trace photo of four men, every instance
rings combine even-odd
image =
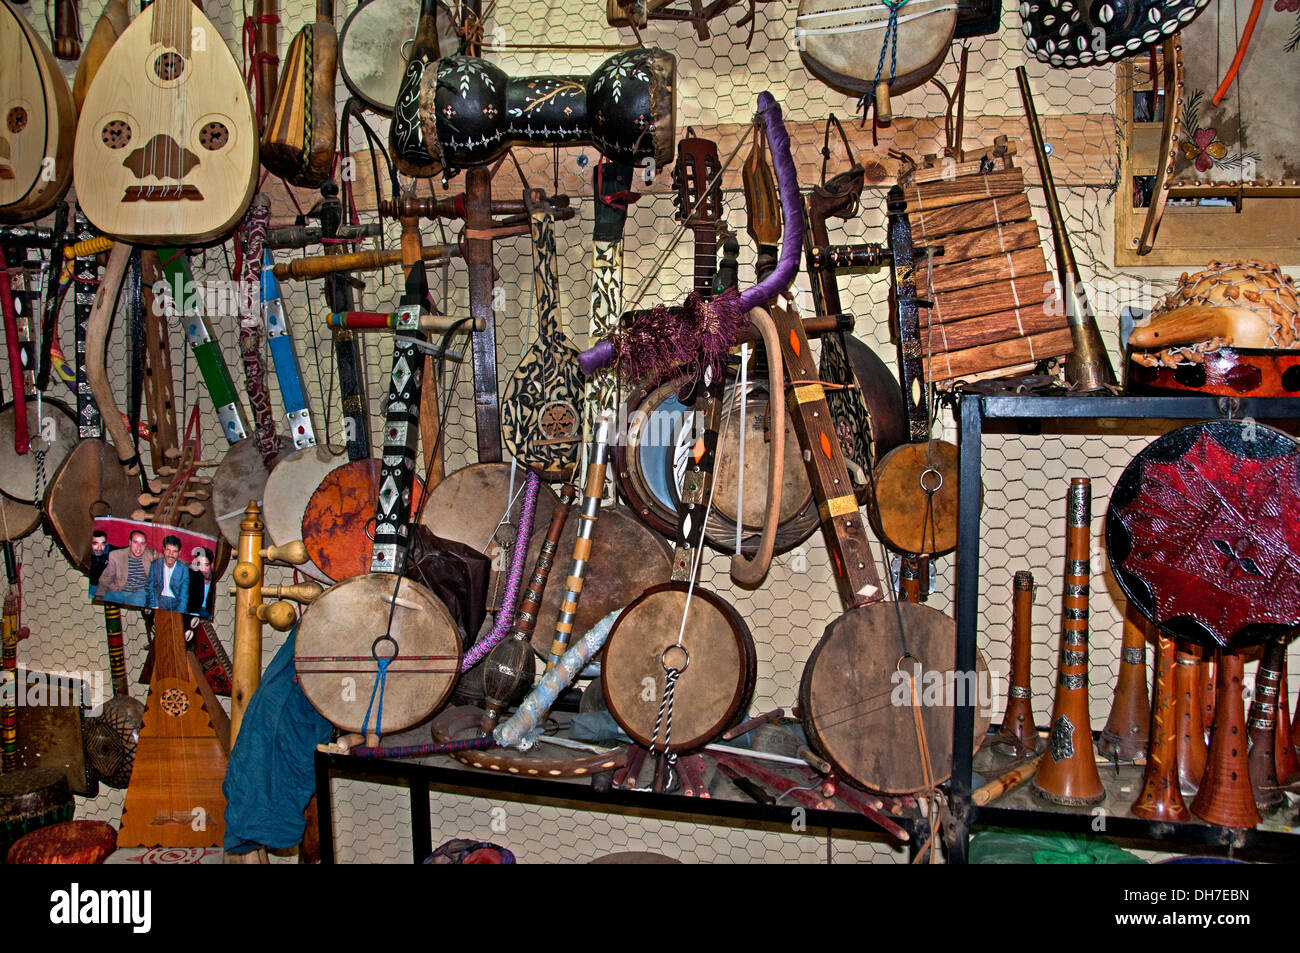
[[[93,600],[125,606],[177,612],[206,619],[211,619],[215,595],[213,572],[215,541],[207,537],[178,530],[111,518],[96,519],[92,536],[89,594]]]

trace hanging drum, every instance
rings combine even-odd
[[[1151,48],[1196,18],[1208,4],[1210,0],[1022,0],[1020,10],[1027,50],[1040,61],[1056,67],[1072,68],[1101,65]]]
[[[664,536],[673,537],[677,531],[676,511],[686,458],[693,443],[695,414],[678,399],[683,380],[676,378],[649,391],[629,404],[628,438],[613,449],[616,482],[623,497],[642,522]],[[753,555],[762,529],[762,508],[766,493],[768,430],[770,423],[766,389],[752,384],[747,397],[744,478],[745,511],[742,553]],[[779,524],[774,545],[775,552],[784,553],[808,540],[820,522],[791,420],[786,416],[786,459]],[[720,463],[715,479],[717,484],[706,527],[706,541],[722,552],[735,552],[739,458],[739,405],[731,407],[731,424],[722,436]]]
[[[1156,440],[1134,458],[1116,484],[1106,516],[1106,541],[1113,573],[1126,597],[1150,620],[1172,634],[1206,646],[1234,650],[1291,634],[1300,621],[1300,480],[1300,446],[1293,437],[1251,420],[1214,420],[1186,426]]]
[[[79,435],[76,416],[64,403],[44,396],[39,404],[33,396],[26,400],[27,431],[30,435],[30,448],[20,455],[15,448],[15,414],[12,401],[0,406],[0,491],[17,501],[29,504],[39,504],[38,492],[43,495],[46,484],[78,443]],[[43,416],[38,419],[38,405]]]
[[[982,653],[977,653],[976,670],[969,679],[956,674],[956,622],[930,606],[903,602],[880,602],[851,609],[830,624],[808,660],[798,692],[804,727],[810,743],[847,778],[868,789],[888,794],[916,793],[927,789],[908,675],[916,674],[917,703],[925,729],[924,738],[935,785],[947,779],[952,768],[953,708],[964,699],[976,707],[973,743],[977,751],[989,726],[988,703],[977,695],[988,683],[988,670]]]

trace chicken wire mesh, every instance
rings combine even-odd
[[[1049,435],[985,437],[980,649],[996,672],[1008,666],[1011,578],[1022,567],[1035,573],[1033,703],[1040,726],[1050,714],[1057,647],[1064,491],[1072,475],[1093,479],[1093,567],[1092,632],[1091,718],[1095,729],[1105,723],[1118,664],[1122,606],[1106,568],[1100,530],[1108,494],[1123,467],[1149,437]],[[1072,116],[1079,133],[1051,145],[1064,217],[1111,356],[1118,368],[1121,307],[1150,307],[1177,278],[1175,269],[1117,270],[1109,264],[1121,144],[1114,138],[1115,70],[1109,67],[1056,72],[1024,55],[1016,5],[1005,3],[1000,32],[968,41],[967,129],[976,128],[981,117],[1016,117],[1022,113],[1013,67],[1025,62],[1042,116]],[[577,862],[619,850],[651,850],[702,862],[899,862],[906,854],[877,842],[746,830],[520,804],[467,796],[437,795],[431,813],[435,843],[458,836],[497,841],[530,861]],[[712,39],[701,43],[691,24],[652,21],[641,35],[677,57],[677,129],[749,122],[758,91],[770,89],[790,121],[853,115],[856,102],[813,79],[802,67],[794,34],[794,3],[759,3],[752,45],[746,50],[741,4],[711,23]],[[699,582],[732,601],[755,635],[759,672],[752,710],[793,706],[805,661],[824,629],[841,611],[824,545],[820,535],[776,559],[764,587],[751,592],[731,586],[726,554],[706,553]],[[18,543],[24,582],[24,620],[33,636],[20,646],[20,662],[32,668],[107,671],[101,611],[85,598],[85,582],[41,531]],[[606,50],[511,50],[511,44],[610,45],[632,43],[631,33],[607,26],[603,2],[568,0],[501,0],[490,8],[485,34],[490,56],[512,75],[590,72],[610,53]],[[405,862],[410,838],[407,794],[397,788],[341,778],[333,783],[338,859],[359,862]],[[679,243],[656,276],[650,271],[676,230],[670,196],[655,192],[632,205],[627,226],[625,286],[629,293],[651,277],[646,301],[679,301],[692,284],[690,241]],[[281,285],[320,440],[340,447],[344,437],[319,281]],[[500,390],[535,336],[531,246],[527,236],[495,242],[496,285],[504,295],[496,314]],[[561,309],[568,334],[584,345],[589,320],[591,199],[588,191],[571,196],[579,214],[556,226]],[[893,367],[896,356],[889,335],[887,273],[857,272],[839,278],[844,309],[857,317],[856,334]],[[473,382],[468,359],[450,365],[441,387],[448,406],[443,450],[447,472],[476,460]],[[202,406],[204,456],[220,458],[226,445],[177,321],[169,335],[179,401]],[[373,443],[377,448],[392,347],[385,335],[362,336]],[[885,219],[883,191],[867,189],[856,219],[832,225],[832,242],[881,241]],[[449,314],[468,314],[467,274],[461,259],[430,271],[434,300]],[[366,274],[358,308],[388,311],[401,294],[401,274],[392,269]],[[942,118],[948,100],[929,84],[898,98],[904,116]],[[743,195],[731,189],[724,196],[727,222],[741,236],[741,281],[751,280],[754,252],[744,235]],[[297,27],[315,18],[310,0],[283,0],[279,10],[281,55]],[[124,793],[102,787],[98,798],[78,800],[79,817],[117,821]],[[148,649],[142,620],[124,613],[128,672],[137,677]],[[243,10],[210,3],[207,11],[232,49],[239,50]],[[214,282],[230,276],[227,251],[217,247],[195,257],[195,278]],[[238,381],[237,320],[212,318],[218,344]],[[942,558],[930,606],[952,612],[953,559]],[[1086,142],[1113,144],[1114,159],[1087,169],[1071,151]],[[556,167],[590,169],[597,157],[593,148],[572,147],[556,150]],[[219,598],[213,623],[228,649],[233,639],[233,598]],[[1049,244],[1048,215],[1032,169],[1025,175],[1036,220]],[[792,292],[804,315],[812,309],[807,277],[800,274]],[[264,666],[283,643],[283,636],[267,627],[263,643]],[[958,75],[955,52],[937,75],[950,91]],[[104,4],[91,0],[81,5],[86,33]],[[266,583],[293,582],[293,571],[269,565]],[[125,388],[125,361],[109,361],[115,388]],[[60,338],[72,342],[71,304],[60,317]],[[19,8],[39,33],[46,35],[38,7]],[[953,422],[945,414],[937,423],[937,434],[955,441]],[[447,241],[439,225],[424,225],[425,241]],[[384,244],[398,246],[397,226],[385,223]],[[122,354],[120,318],[110,353]],[[367,116],[382,138],[387,121]],[[273,404],[281,406],[274,376],[270,376]],[[991,699],[995,721],[1005,699]],[[62,64],[70,80],[76,64]]]

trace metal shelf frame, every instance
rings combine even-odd
[[[962,394],[959,406],[959,493],[956,597],[957,671],[975,671],[979,614],[982,441],[987,421],[1018,421],[1126,419],[1194,420],[1251,418],[1262,421],[1300,417],[1300,398],[1239,398],[1195,395],[1152,396],[985,394],[972,391]],[[974,737],[974,707],[969,702],[954,709],[954,750],[950,792],[953,811],[947,838],[951,862],[967,861],[971,825],[979,823],[1080,833],[1089,830],[1089,814],[1001,809],[991,806],[977,807],[971,802],[973,745],[963,740]],[[1181,845],[1216,845],[1267,850],[1295,850],[1295,836],[1279,832],[1234,830],[1198,824],[1153,823],[1127,817],[1110,819],[1106,836],[1152,840]]]

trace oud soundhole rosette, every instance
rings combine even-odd
[[[105,145],[114,150],[121,149],[128,145],[132,137],[132,131],[130,125],[122,120],[112,120],[105,125],[101,132],[101,138]]]
[[[578,418],[574,407],[568,403],[556,401],[545,405],[539,414],[538,426],[545,439],[544,443],[562,443],[571,442],[576,439]]]
[[[22,106],[15,106],[9,110],[6,119],[6,126],[9,132],[16,134],[21,132],[26,128],[28,121],[28,114],[26,109]]]
[[[153,68],[158,78],[164,81],[173,81],[179,78],[185,67],[185,61],[180,55],[171,51],[160,54],[154,61]]]
[[[230,129],[223,123],[215,120],[205,124],[200,130],[199,137],[200,144],[209,151],[216,151],[222,149],[230,142]]]
[[[180,717],[189,709],[189,700],[187,695],[183,690],[173,688],[163,692],[161,699],[161,706],[164,712],[174,717]]]

